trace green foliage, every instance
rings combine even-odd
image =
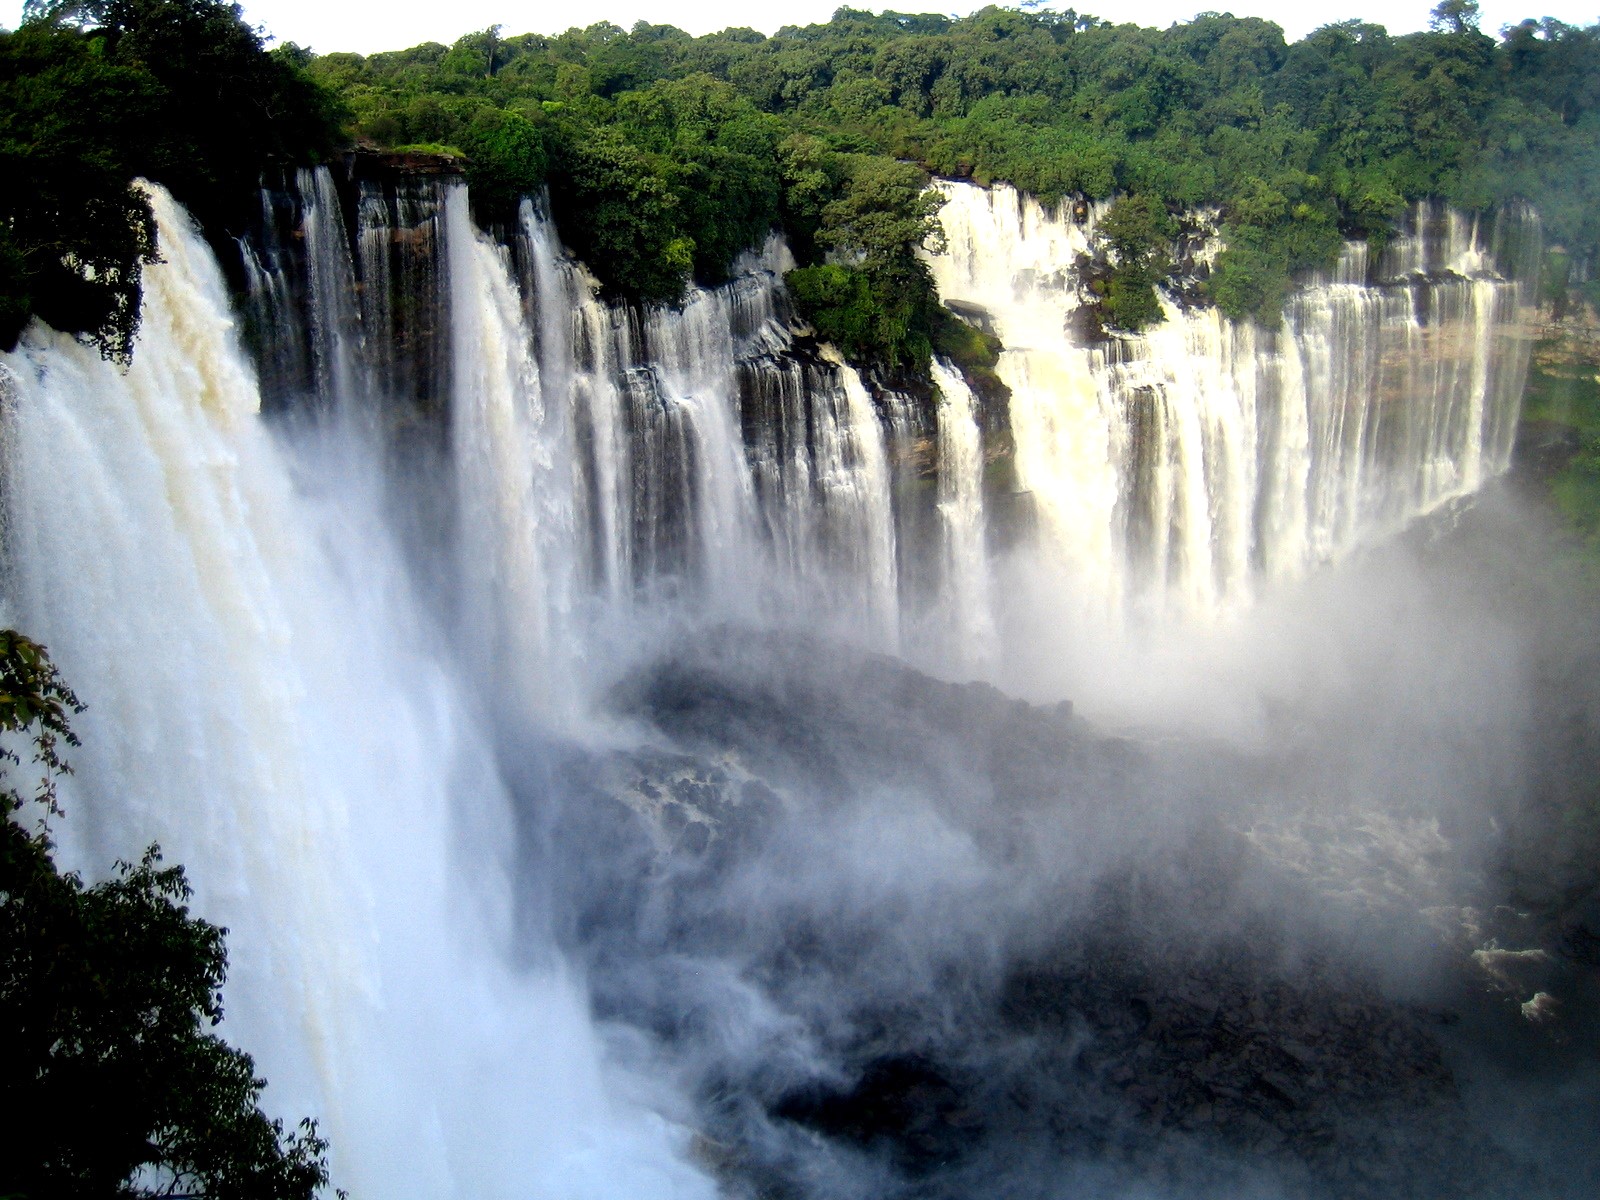
[[[656,163],[628,141],[621,131],[610,126],[591,130],[571,124],[557,124],[552,158],[551,203],[558,223],[570,245],[585,261],[602,264],[602,281],[610,293],[656,303],[675,303],[681,296],[693,265],[693,242],[682,234],[678,201]]]
[[[681,79],[662,81],[619,98],[614,110],[618,128],[654,159],[676,202],[681,221],[681,235],[693,245],[693,275],[704,284],[726,280],[728,267],[738,254],[761,243],[778,222],[781,186],[776,151],[782,124],[760,113],[729,84],[699,72]]]
[[[31,799],[36,808],[51,815],[58,812],[54,783],[55,777],[70,770],[59,747],[80,744],[70,728],[70,714],[82,713],[84,707],[62,680],[43,647],[11,629],[0,629],[0,782],[9,766],[21,766],[21,757],[10,739],[19,734],[32,740],[31,763],[43,772]],[[24,807],[25,801],[8,783],[0,787],[0,805],[9,819]]]
[[[1166,277],[1172,265],[1168,249],[1177,229],[1160,201],[1148,195],[1131,195],[1117,200],[1098,227],[1114,251],[1116,260],[1107,283],[1101,306],[1102,319],[1109,328],[1133,332],[1164,319],[1154,286]]]
[[[552,119],[568,141],[620,139],[673,202],[671,235],[653,249],[589,262],[615,294],[662,297],[669,290],[647,280],[666,245],[688,240],[695,277],[710,282],[775,224],[786,232],[804,269],[829,264],[867,270],[875,307],[888,303],[889,274],[919,289],[904,263],[876,274],[844,246],[879,240],[871,214],[845,211],[874,189],[856,182],[861,160],[987,182],[1006,180],[1048,202],[1132,193],[1166,209],[1220,205],[1230,246],[1219,264],[1213,292],[1231,315],[1273,321],[1295,272],[1329,262],[1342,236],[1365,236],[1382,245],[1409,202],[1432,195],[1475,209],[1522,197],[1539,208],[1552,237],[1582,257],[1600,248],[1600,29],[1530,21],[1508,30],[1501,44],[1479,33],[1471,0],[1453,0],[1436,10],[1437,32],[1400,37],[1359,21],[1330,25],[1289,46],[1273,23],[1209,13],[1165,30],[1111,24],[1077,14],[988,8],[963,19],[841,9],[827,24],[787,28],[770,38],[742,29],[695,38],[666,26],[598,24],[550,38],[533,35],[501,40],[491,72],[477,34],[449,48],[431,45],[365,59],[336,54],[312,61],[310,72],[338,89],[362,134],[384,141],[460,141],[479,104]],[[1102,306],[1107,324],[1133,329],[1153,318],[1161,261],[1144,257],[1105,280]],[[812,276],[815,292],[839,297],[842,284],[834,276]],[[593,219],[578,240],[592,247],[607,241]],[[878,360],[904,359],[909,346],[877,345]],[[614,240],[637,248],[624,212]]]
[[[1547,448],[1542,455],[1552,503],[1577,541],[1578,557],[1591,573],[1600,568],[1600,355],[1593,344],[1582,340],[1580,329],[1541,339],[1533,347],[1523,405],[1524,441],[1535,446],[1562,447],[1553,454]],[[1559,295],[1559,302],[1570,303],[1572,296]]]
[[[827,340],[834,341],[853,359],[893,372],[906,370],[925,375],[931,355],[934,324],[939,307],[930,271],[918,252],[942,247],[942,232],[936,216],[943,197],[927,187],[927,177],[915,166],[868,155],[819,156],[813,180],[800,180],[801,196],[795,204],[816,204],[831,183],[833,195],[815,214],[814,242],[830,253],[831,263],[789,273],[798,308]]]
[[[1236,319],[1279,312],[1289,289],[1290,277],[1286,262],[1267,248],[1245,240],[1231,242],[1218,259],[1210,285],[1212,298],[1224,313]]]
[[[522,196],[534,193],[544,183],[548,164],[543,139],[533,123],[520,113],[494,108],[484,108],[475,114],[462,139],[462,148],[470,159],[468,174],[474,202],[480,212],[503,218],[514,212]]]
[[[1432,9],[1430,15],[1430,26],[1435,29],[1462,34],[1476,31],[1480,20],[1480,6],[1477,0],[1441,0]]]
[[[179,867],[163,867],[153,846],[136,867],[123,863],[114,879],[92,886],[57,869],[42,822],[57,811],[54,778],[69,770],[59,748],[76,744],[68,716],[82,709],[39,645],[9,630],[0,632],[0,730],[6,737],[2,761],[20,767],[17,738],[32,742],[31,762],[43,775],[26,799],[8,781],[0,790],[0,1018],[7,1031],[6,1055],[0,1061],[0,1101],[9,1115],[0,1128],[0,1194],[19,1197],[92,1198],[185,1195],[261,1200],[309,1200],[327,1181],[326,1144],[309,1121],[288,1134],[257,1107],[262,1087],[250,1058],[207,1030],[221,1020],[226,958],[222,930],[188,914],[189,888]]]
[[[1559,338],[1540,341],[1534,348],[1524,403],[1523,421],[1544,427],[1543,436],[1558,433],[1574,447],[1550,479],[1550,494],[1569,529],[1577,535],[1590,558],[1600,557],[1600,357],[1590,347],[1587,353],[1573,354],[1571,344],[1564,346]]]
[[[149,204],[131,185],[125,153],[152,108],[152,85],[141,73],[110,63],[79,34],[32,27],[0,37],[0,173],[8,182],[0,197],[0,349],[11,350],[27,321],[35,314],[58,329],[88,337],[109,357],[127,359],[138,324],[141,268],[155,257],[155,226]]]
[[[393,152],[397,154],[413,154],[455,159],[466,159],[466,153],[458,147],[434,142],[421,142],[392,146]]]
[[[935,354],[953,363],[987,403],[998,405],[1009,399],[1010,390],[996,372],[1002,346],[998,338],[963,319],[949,309],[942,306],[936,312],[933,323],[932,347]]]
[[[154,227],[148,203],[129,183],[138,175],[166,184],[214,233],[241,227],[240,215],[252,209],[262,170],[269,165],[308,160],[331,146],[338,126],[336,103],[308,80],[296,54],[269,54],[234,6],[210,0],[100,0],[96,3],[29,5],[25,27],[0,37],[0,167],[8,186],[0,197],[0,348],[10,349],[31,315],[95,343],[109,357],[126,361],[138,323],[141,267],[155,258]]]
[[[128,164],[135,172],[164,184],[208,226],[234,226],[240,212],[253,208],[262,170],[269,165],[304,161],[327,150],[337,132],[337,109],[288,57],[266,54],[259,33],[243,21],[237,5],[213,0],[107,0],[91,34],[100,55],[150,78],[156,102],[142,135],[128,149]]]
[[[1385,242],[1409,203],[1428,196],[1478,210],[1521,198],[1539,208],[1549,237],[1581,261],[1600,251],[1600,28],[1530,20],[1506,29],[1501,42],[1480,33],[1472,0],[1450,0],[1435,9],[1435,32],[1399,37],[1360,21],[1329,25],[1290,46],[1273,23],[1208,12],[1162,31],[1066,13],[987,8],[964,19],[840,9],[827,24],[786,28],[771,38],[740,28],[696,38],[665,25],[598,23],[554,36],[502,36],[499,27],[391,53],[310,55],[291,45],[267,55],[228,5],[209,0],[39,1],[28,10],[41,32],[93,41],[96,64],[78,63],[82,88],[58,74],[18,111],[25,130],[94,91],[111,98],[81,136],[110,174],[132,168],[168,181],[213,227],[228,223],[204,198],[236,193],[265,160],[299,155],[338,116],[355,136],[389,147],[429,144],[464,148],[480,212],[503,216],[546,178],[563,232],[614,296],[670,303],[690,280],[719,282],[738,255],[781,227],[804,268],[832,265],[864,270],[879,321],[875,361],[916,361],[936,305],[906,255],[867,256],[866,246],[915,244],[897,180],[928,172],[986,183],[1005,180],[1047,202],[1131,194],[1171,212],[1203,205],[1221,208],[1228,243],[1212,291],[1230,315],[1273,321],[1296,272],[1328,263],[1343,236]],[[1101,288],[1104,321],[1133,329],[1156,317],[1153,289],[1170,264],[1120,258]],[[32,279],[46,269],[15,236],[0,248],[0,280]],[[0,301],[0,334],[33,302],[13,288]]]
[[[793,269],[785,275],[785,281],[798,309],[815,328],[821,338],[834,344],[847,356],[858,361],[872,356],[878,337],[878,314],[866,274],[862,269],[832,264]]]
[[[1600,550],[1600,434],[1591,432],[1582,435],[1578,450],[1551,482],[1551,494],[1568,525],[1591,551]]]

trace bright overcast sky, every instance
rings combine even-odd
[[[402,48],[430,40],[449,43],[465,33],[499,23],[507,34],[527,32],[552,33],[606,19],[627,28],[640,19],[675,25],[697,35],[732,26],[751,26],[769,34],[782,25],[825,21],[840,0],[772,0],[758,5],[745,0],[590,0],[572,5],[536,4],[508,0],[244,0],[246,16],[280,41],[293,41],[321,52],[351,50],[364,53]],[[1287,0],[1242,0],[1209,6],[1241,16],[1254,15],[1277,21],[1292,40],[1329,21],[1358,18],[1382,24],[1395,34],[1424,28],[1434,0],[1334,0],[1330,5]],[[1109,19],[1161,27],[1186,19],[1207,6],[1192,0],[1058,0],[1047,7],[1074,7]],[[1588,26],[1600,20],[1600,0],[1481,0],[1485,33],[1530,16],[1554,16],[1571,24]],[[882,5],[856,0],[855,8],[971,12],[982,4],[908,0]],[[0,0],[0,24],[14,26],[22,6],[21,0]]]

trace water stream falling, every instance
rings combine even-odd
[[[951,618],[948,644],[957,655],[958,666],[979,673],[995,651],[995,631],[990,601],[983,491],[983,455],[981,435],[974,413],[974,395],[959,373],[943,360],[935,360],[933,373],[938,395],[936,415],[939,453],[938,509],[943,531],[944,602]]]
[[[7,618],[38,634],[88,705],[62,835],[71,862],[99,875],[153,841],[189,870],[199,913],[229,928],[228,1036],[249,1047],[272,1084],[272,1111],[321,1117],[340,1184],[367,1196],[710,1195],[681,1159],[681,1141],[667,1125],[615,1098],[581,988],[548,953],[538,967],[512,968],[508,808],[475,712],[436,631],[417,607],[383,510],[377,451],[358,422],[273,432],[261,422],[255,375],[236,340],[222,278],[205,245],[167,194],[152,190],[164,261],[150,269],[136,362],[126,374],[70,340],[36,328],[6,364]],[[469,237],[464,252],[497,264],[494,250]],[[334,357],[325,377],[351,379]],[[352,343],[330,337],[335,357]]]
[[[1507,467],[1528,349],[1514,329],[1531,273],[1524,262],[1514,278],[1495,270],[1496,231],[1431,206],[1419,207],[1376,271],[1369,271],[1364,244],[1349,244],[1335,270],[1294,294],[1279,331],[1228,322],[1214,308],[1184,310],[1164,299],[1164,320],[1140,335],[1085,345],[1067,331],[1084,293],[1077,263],[1089,251],[1099,210],[1089,210],[1081,224],[1009,189],[943,184],[948,252],[930,259],[942,296],[984,308],[1006,348],[997,371],[1011,388],[1019,486],[1031,497],[1039,525],[1034,553],[1052,558],[1081,612],[1139,608],[1178,615],[1203,614],[1248,601],[1258,580],[1293,578],[1476,488]]]
[[[686,1100],[623,1069],[561,949],[520,915],[517,797],[545,764],[505,761],[508,730],[520,752],[561,736],[589,746],[619,736],[604,714],[617,665],[656,629],[797,631],[914,659],[954,678],[996,674],[1006,656],[1040,655],[1013,617],[1070,630],[1085,613],[1190,618],[1245,604],[1262,582],[1295,577],[1475,487],[1508,464],[1526,350],[1511,334],[1521,294],[1496,266],[1493,230],[1425,209],[1373,270],[1354,246],[1332,274],[1297,293],[1276,333],[1167,304],[1167,321],[1140,337],[1085,348],[1065,333],[1096,214],[1079,226],[1005,190],[946,184],[949,253],[930,260],[945,297],[983,306],[1003,343],[1015,472],[998,471],[980,400],[950,363],[935,363],[933,400],[879,393],[794,320],[780,279],[792,260],[776,237],[716,289],[693,289],[679,309],[609,306],[532,200],[500,242],[474,227],[465,186],[446,180],[337,179],[320,169],[264,197],[261,229],[241,247],[253,361],[242,348],[219,267],[179,206],[154,188],[164,262],[148,269],[143,327],[130,371],[36,325],[0,366],[4,406],[5,619],[43,641],[88,704],[62,838],[69,860],[96,875],[155,840],[191,873],[199,913],[230,928],[229,1034],[258,1056],[274,1113],[318,1115],[334,1147],[334,1179],[356,1196],[710,1196],[714,1187],[687,1159]],[[1013,476],[1025,518],[999,538],[994,479]],[[1048,587],[1013,587],[1019,561]]]

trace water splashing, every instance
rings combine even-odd
[[[338,421],[301,429],[285,441],[260,422],[257,384],[235,338],[222,279],[203,242],[169,195],[152,188],[164,261],[147,271],[144,322],[134,364],[125,376],[74,341],[35,327],[7,361],[5,489],[10,616],[45,640],[89,706],[61,838],[68,861],[97,875],[154,839],[190,872],[199,913],[230,928],[227,1033],[257,1056],[273,1112],[317,1115],[333,1144],[334,1179],[358,1194],[437,1196],[709,1196],[712,1189],[682,1162],[682,1135],[631,1103],[607,1067],[582,989],[547,946],[528,969],[529,947],[512,950],[509,807],[479,725],[435,631],[412,599],[403,563],[386,528],[370,445]],[[492,258],[492,249],[469,239],[463,253]]]

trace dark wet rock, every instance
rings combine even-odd
[[[369,145],[359,145],[343,155],[345,173],[352,178],[378,180],[389,184],[398,180],[420,178],[458,178],[464,175],[467,162],[465,158],[455,155],[414,151],[392,151]]]
[[[989,310],[981,305],[967,301],[946,299],[943,305],[963,320],[991,335],[995,333],[993,317]]]

